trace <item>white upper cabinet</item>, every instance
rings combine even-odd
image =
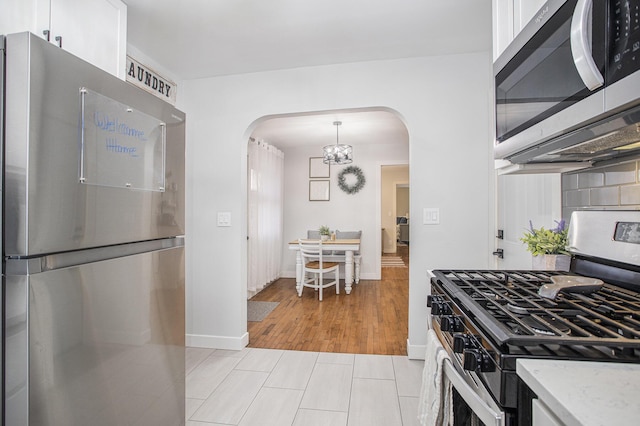
[[[126,40],[127,6],[120,0],[5,0],[0,18],[0,32],[6,34],[25,31],[29,31],[54,43],[73,54],[122,79],[126,78]]]
[[[126,5],[119,0],[51,0],[51,19],[50,23],[51,41],[56,42],[56,37],[61,37],[62,48],[80,57],[114,75],[124,80],[126,76],[126,34],[127,16]]]
[[[29,31],[33,33],[38,33],[39,23],[48,21],[49,17],[49,13],[48,0],[45,8],[42,0],[3,0],[0,15],[0,34],[8,34]]]
[[[546,2],[546,0],[514,0],[514,38],[536,14]]]
[[[493,0],[493,60],[495,61],[517,35],[535,15],[538,10],[545,4],[546,0]]]
[[[492,11],[493,19],[492,23],[493,27],[493,61],[495,61],[506,48],[513,39],[513,10],[514,0],[492,0]]]

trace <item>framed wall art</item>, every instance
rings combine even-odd
[[[330,201],[330,180],[309,180],[309,201]]]
[[[330,165],[323,163],[323,157],[309,157],[309,178],[330,178]]]

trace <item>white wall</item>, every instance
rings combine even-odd
[[[455,267],[477,268],[488,267],[493,249],[493,176],[491,156],[491,52],[483,53],[360,63],[304,68],[186,81],[181,89],[181,102],[187,114],[187,343],[191,345],[240,349],[248,340],[246,318],[246,168],[247,140],[258,119],[267,115],[368,107],[387,107],[399,112],[409,132],[410,155],[411,227],[409,327],[409,356],[424,356],[427,310],[425,302],[429,289],[427,269]],[[424,207],[439,207],[441,216],[440,225],[422,226],[419,221]],[[215,218],[219,211],[231,212],[231,227],[216,227]]]
[[[322,225],[328,225],[331,230],[352,231],[362,230],[361,263],[361,279],[380,279],[380,225],[379,204],[381,189],[380,161],[408,162],[409,154],[407,141],[399,141],[386,144],[377,144],[353,145],[354,166],[360,167],[366,179],[365,186],[356,194],[346,194],[337,185],[338,175],[345,166],[330,166],[330,202],[308,201],[308,171],[309,157],[317,157],[322,151],[322,146],[293,148],[285,149],[285,170],[284,241],[288,242],[301,237],[305,237],[308,229],[316,230]],[[283,260],[282,275],[286,277],[295,277],[295,253],[283,246]]]

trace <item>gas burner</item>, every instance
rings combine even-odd
[[[530,316],[527,316],[520,318],[521,323],[529,327],[537,333],[539,334],[553,336],[558,334],[550,328],[549,325],[564,335],[572,333],[569,327],[561,323],[552,317],[540,317],[544,321],[539,321],[536,317]]]
[[[495,291],[484,291],[480,290],[473,293],[478,297],[491,300],[499,300],[503,297],[502,296],[501,294]]]
[[[518,286],[517,285],[513,280],[513,279],[507,276],[505,276],[504,284],[506,288],[510,289],[514,289]]]
[[[512,301],[506,304],[507,310],[508,310],[514,313],[522,315],[529,315],[530,313],[528,309],[527,308],[517,304],[517,303]]]

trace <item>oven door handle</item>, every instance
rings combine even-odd
[[[475,415],[487,426],[505,426],[505,416],[503,411],[497,411],[480,398],[477,394],[465,381],[456,370],[448,358],[443,364],[443,372],[449,380],[458,393],[464,400]]]

